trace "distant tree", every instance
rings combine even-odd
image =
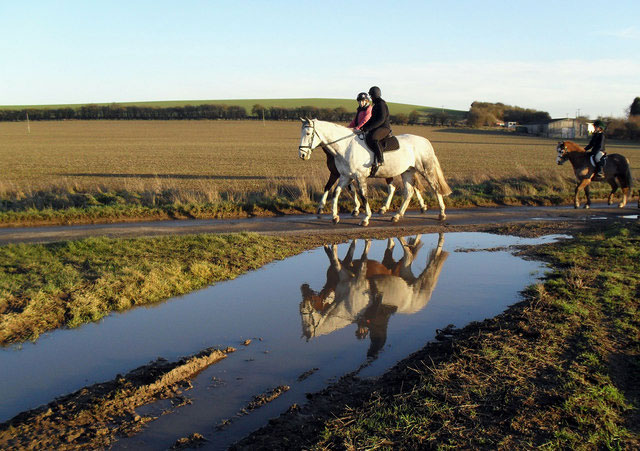
[[[636,97],[633,101],[629,108],[629,116],[640,116],[640,97]]]
[[[264,117],[266,109],[263,105],[259,104],[254,104],[251,111],[253,115],[259,117],[257,118],[261,118]]]
[[[404,114],[405,113],[401,113],[391,116],[391,119],[393,123],[403,125],[408,123],[409,119],[408,115]]]
[[[417,110],[413,110],[409,113],[408,120],[409,124],[419,124],[420,122],[421,115],[420,114]]]

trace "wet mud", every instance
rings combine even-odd
[[[7,422],[0,424],[0,449],[93,449],[107,447],[119,437],[133,435],[139,431],[155,417],[138,415],[135,409],[158,400],[170,400],[170,407],[165,413],[190,402],[184,393],[191,388],[190,379],[209,366],[223,359],[235,349],[229,348],[223,350],[208,348],[190,356],[171,362],[161,358],[110,381],[86,387],[69,395],[59,398],[45,406],[22,413]]]

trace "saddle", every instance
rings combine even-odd
[[[589,159],[590,164],[594,167],[596,167],[595,156],[596,155],[591,155]],[[607,160],[607,154],[605,153],[601,159],[600,161],[602,162],[603,168],[606,166]]]
[[[385,152],[389,151],[398,150],[400,147],[398,139],[391,133],[384,138],[384,139],[380,141],[380,143],[382,147],[382,151]]]

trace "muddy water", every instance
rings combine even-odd
[[[222,449],[285,410],[290,404],[304,402],[305,393],[317,391],[346,373],[358,370],[362,377],[376,376],[435,337],[436,329],[451,324],[459,326],[496,315],[518,300],[518,292],[540,275],[544,265],[513,256],[507,246],[551,242],[556,236],[528,239],[479,233],[424,234],[419,244],[393,238],[394,248],[389,250],[389,240],[373,240],[364,259],[365,240],[312,250],[226,282],[150,307],[110,316],[98,323],[47,334],[36,342],[0,351],[0,421],[90,384],[107,380],[161,356],[172,360],[210,346],[235,346],[239,351],[201,373],[194,381],[194,389],[186,393],[194,402],[156,420],[139,436],[118,442],[116,448],[156,449],[172,445],[176,439],[198,431],[210,440],[209,447]],[[247,416],[235,416],[256,395],[280,385],[290,385],[291,391]],[[146,406],[144,413],[159,412],[165,405]],[[221,431],[214,427],[226,419],[234,420]],[[299,376],[310,370],[312,374],[299,382]],[[245,339],[253,340],[249,346],[241,345]]]

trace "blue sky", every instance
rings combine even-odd
[[[188,1],[0,1],[0,28],[4,37],[0,42],[0,105],[7,105],[174,100],[323,97],[348,99],[376,84],[382,88],[383,97],[388,101],[467,110],[473,100],[498,102],[549,111],[553,117],[580,114],[622,116],[634,97],[640,96],[640,1],[539,1],[535,2],[437,1]]]

